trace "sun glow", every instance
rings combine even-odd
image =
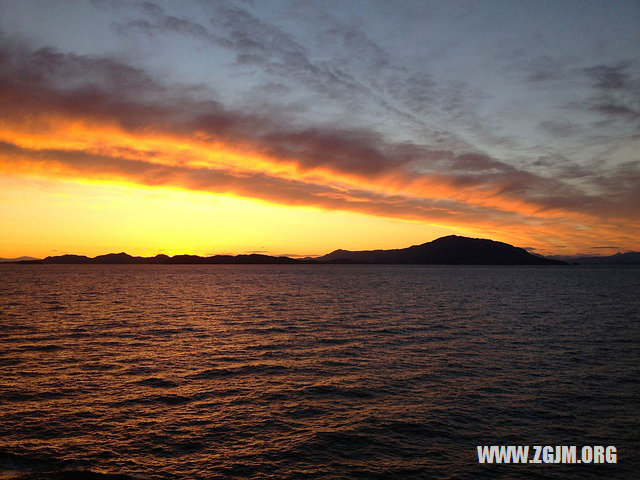
[[[249,253],[302,256],[323,254],[338,248],[366,249],[371,247],[390,248],[397,246],[399,237],[406,244],[421,243],[428,239],[453,233],[454,229],[420,223],[373,217],[349,212],[333,212],[310,207],[290,207],[249,199],[164,187],[148,187],[124,182],[74,181],[42,177],[0,177],[0,220],[6,233],[0,256],[9,257],[28,255],[39,257],[69,253],[92,255],[124,251],[130,254],[147,256],[162,253],[172,255],[185,253],[203,255]]]
[[[28,121],[6,118],[0,121],[0,172],[3,176],[1,222],[12,232],[0,255],[6,257],[24,255],[42,256],[59,252],[99,254],[118,250],[141,255],[189,253],[200,254],[262,252],[270,254],[317,255],[339,248],[360,249],[401,247],[425,242],[442,235],[453,234],[488,237],[535,249],[538,253],[559,253],[569,243],[577,249],[587,248],[596,234],[627,244],[634,244],[633,236],[617,231],[615,223],[608,224],[583,213],[559,208],[547,209],[500,191],[497,186],[479,184],[458,188],[454,179],[438,174],[409,175],[405,169],[367,176],[339,168],[306,164],[299,158],[277,158],[260,150],[260,145],[239,142],[229,145],[211,139],[202,132],[169,132],[150,127],[126,129],[114,122],[48,114],[33,114]],[[640,225],[627,225],[639,231]]]

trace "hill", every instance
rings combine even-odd
[[[431,242],[402,249],[361,251],[355,251],[337,250],[317,259],[322,262],[335,261],[349,261],[357,263],[380,264],[457,264],[480,265],[558,265],[567,263],[557,260],[549,259],[531,254],[525,250],[508,244],[491,240],[464,237],[452,235],[453,236],[442,237]]]

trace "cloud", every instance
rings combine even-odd
[[[340,22],[328,14],[309,4],[297,4],[282,14],[306,19],[310,28],[307,44],[315,31],[316,45],[306,45],[284,30],[252,13],[250,8],[217,3],[209,5],[210,18],[197,22],[185,16],[177,17],[167,14],[163,7],[146,1],[136,12],[139,18],[122,23],[114,23],[114,27],[120,34],[130,36],[139,33],[152,36],[167,34],[182,35],[205,43],[216,49],[223,49],[235,56],[235,67],[254,67],[251,79],[266,87],[276,84],[286,87],[292,87],[305,98],[298,106],[300,110],[309,109],[311,104],[331,104],[333,108],[342,108],[347,112],[359,111],[363,115],[394,119],[425,136],[465,148],[467,143],[450,132],[432,125],[424,119],[424,112],[437,113],[444,116],[458,119],[471,116],[470,107],[481,95],[462,82],[448,82],[436,84],[428,72],[416,72],[392,63],[390,55],[356,26]],[[481,124],[474,116],[475,128],[481,129]]]
[[[637,111],[625,105],[611,102],[612,103],[598,103],[592,106],[592,110],[604,114],[604,115],[616,117],[617,116],[622,117],[626,119],[633,120],[640,117],[640,112]]]
[[[571,136],[575,134],[580,131],[579,127],[575,124],[566,121],[560,120],[543,120],[538,123],[538,128],[542,130],[547,134],[557,138],[566,138]]]
[[[616,90],[628,88],[630,76],[624,70],[629,66],[626,62],[615,66],[599,65],[585,68],[584,71],[593,82],[596,88],[607,90]]]
[[[515,72],[527,82],[534,84],[532,85],[561,81],[569,76],[569,66],[572,59],[559,54],[541,53],[535,48],[535,45],[529,45],[524,51],[509,60],[508,70]]]
[[[134,32],[140,32],[150,36],[154,36],[168,32],[180,35],[187,35],[203,41],[212,43],[218,46],[230,46],[230,44],[220,37],[211,32],[204,24],[190,20],[184,17],[178,17],[166,14],[163,8],[156,4],[147,1],[136,4],[139,10],[146,18],[139,18],[122,23],[113,23],[112,26],[117,33],[124,36],[130,35]]]
[[[329,127],[294,127],[275,111],[260,115],[228,109],[217,101],[197,99],[189,96],[189,89],[176,86],[170,88],[157,82],[144,72],[109,59],[64,54],[48,49],[30,51],[5,45],[2,50],[4,60],[0,74],[0,88],[4,95],[4,113],[17,119],[26,115],[32,118],[39,115],[62,115],[92,121],[114,123],[129,131],[155,130],[178,133],[187,136],[197,135],[210,141],[251,142],[254,149],[279,158],[294,159],[303,170],[325,166],[358,175],[374,175],[396,170],[409,163],[441,157],[441,153],[420,145],[387,143],[378,132],[360,129],[347,130]]]
[[[41,150],[28,149],[0,141],[0,153],[3,164],[15,170],[38,171],[43,168],[58,175],[101,180],[124,180],[151,186],[169,186],[218,193],[227,193],[285,204],[344,210],[391,217],[418,220],[454,219],[462,223],[472,222],[480,216],[489,221],[501,222],[504,216],[483,208],[465,205],[445,200],[430,200],[409,198],[398,195],[386,195],[353,189],[347,190],[326,185],[279,178],[263,173],[233,173],[220,169],[164,165],[137,160],[105,155],[99,155],[78,151],[45,149]]]
[[[582,106],[604,117],[603,125],[614,122],[618,129],[620,124],[633,125],[636,132],[640,129],[640,122],[636,121],[640,119],[640,80],[638,76],[637,62],[625,61],[614,65],[606,65],[602,64],[584,68],[583,71],[595,92]]]

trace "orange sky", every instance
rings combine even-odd
[[[339,169],[304,167],[293,158],[273,158],[245,145],[230,145],[204,140],[197,134],[181,136],[159,131],[130,132],[111,124],[61,116],[33,115],[30,122],[0,121],[0,141],[4,146],[0,160],[2,189],[0,218],[7,232],[0,257],[27,255],[39,257],[65,253],[96,255],[117,250],[140,255],[191,253],[200,254],[262,252],[271,254],[320,255],[337,248],[359,249],[403,247],[451,234],[486,237],[526,247],[542,253],[570,253],[589,250],[595,236],[632,249],[637,238],[629,233],[630,224],[624,232],[614,223],[607,225],[595,216],[559,208],[546,210],[533,203],[509,196],[484,185],[457,189],[448,178],[426,175],[412,177],[394,171],[369,178]],[[424,208],[422,201],[444,200],[449,203]],[[221,177],[210,182],[205,175],[211,173]]]

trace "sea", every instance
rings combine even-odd
[[[465,479],[640,478],[640,267],[572,266],[211,265],[4,265],[0,265],[0,479]],[[532,446],[559,446],[576,446],[579,460],[583,446],[614,446],[616,463],[560,463],[480,464],[477,446]]]

